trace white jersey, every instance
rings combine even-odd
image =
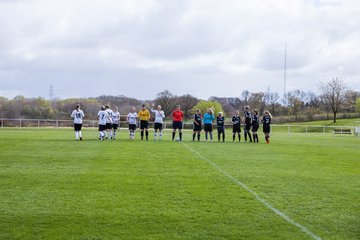
[[[112,117],[112,123],[115,124],[119,124],[120,117],[120,113],[118,112],[113,112]]]
[[[106,123],[108,116],[106,111],[101,110],[101,111],[98,112],[99,121],[99,125],[106,125]]]
[[[108,117],[106,120],[107,125],[108,124],[113,122],[112,121],[113,111],[110,109],[106,109],[105,112],[107,113]]]
[[[131,111],[127,116],[128,122],[130,124],[136,124],[137,122],[137,117],[138,117],[136,112],[132,113]]]
[[[152,108],[151,112],[155,113],[155,123],[163,123],[163,121],[165,117],[164,111],[160,110],[162,111],[154,110]]]
[[[71,117],[75,118],[74,119],[74,124],[82,124],[83,120],[82,122],[82,118],[84,117],[84,114],[82,110],[76,110],[76,109],[72,112]]]

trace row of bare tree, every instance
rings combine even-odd
[[[360,112],[360,93],[347,88],[345,83],[337,77],[328,82],[321,82],[318,87],[321,93],[318,95],[312,92],[306,92],[299,90],[290,91],[284,97],[275,92],[255,92],[243,91],[239,97],[211,97],[207,100],[220,103],[225,115],[231,116],[234,110],[242,110],[247,104],[253,109],[257,109],[260,113],[267,109],[275,116],[283,116],[284,121],[290,121],[286,116],[292,116],[295,121],[308,120],[315,120],[315,116],[321,114],[331,114],[335,122],[338,113],[351,113]],[[164,111],[168,117],[176,106],[180,104],[186,118],[191,118],[195,107],[201,100],[188,94],[180,96],[176,96],[166,89],[165,91],[158,93],[154,100],[143,101],[125,96],[102,96],[94,98],[68,99],[46,100],[42,98],[26,98],[23,96],[18,96],[10,100],[0,96],[0,118],[18,118],[41,119],[69,119],[69,116],[75,105],[79,103],[86,114],[87,119],[96,119],[99,106],[107,104],[113,108],[118,107],[121,114],[126,115],[130,110],[132,106],[140,108],[141,104],[146,103],[150,108],[153,104],[162,106]]]

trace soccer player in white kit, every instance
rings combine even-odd
[[[136,111],[135,107],[132,107],[132,109],[130,113],[128,113],[127,117],[128,125],[129,123],[129,128],[130,140],[134,140],[135,136],[135,133],[137,121],[138,116]]]
[[[162,137],[163,121],[165,117],[164,111],[161,110],[161,105],[158,105],[157,108],[157,110],[151,109],[151,112],[154,113],[155,113],[154,136],[154,141],[156,141],[157,139],[157,133],[159,130],[159,136],[158,140],[160,141],[161,141]],[[154,108],[154,103],[153,106]]]
[[[76,109],[72,111],[71,117],[74,118],[74,128],[76,139],[77,140],[79,140],[79,137],[81,142],[82,140],[82,134],[81,130],[83,121],[82,120],[84,116],[85,116],[83,111],[80,109],[80,105],[78,103],[76,106]]]
[[[109,138],[107,134],[108,131],[110,136],[112,139],[112,118],[113,112],[107,104],[105,107],[105,110],[108,115],[108,117],[106,121],[106,128],[105,135],[105,139],[108,139]]]
[[[103,140],[105,136],[106,124],[108,117],[108,115],[106,111],[104,106],[102,106],[100,111],[98,112],[99,122],[99,140]]]
[[[112,115],[112,124],[113,134],[111,139],[115,140],[116,138],[116,131],[118,128],[119,127],[120,115],[118,107],[116,107],[115,110]]]

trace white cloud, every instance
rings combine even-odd
[[[214,95],[231,96],[238,96],[242,90],[263,91],[269,86],[274,91],[282,92],[285,42],[288,47],[288,87],[306,90],[315,90],[317,81],[339,76],[345,79],[352,88],[360,91],[359,71],[360,43],[360,2],[353,0],[342,1],[300,0],[261,1],[227,0],[222,1],[208,0],[178,0],[170,1],[141,0],[71,1],[20,0],[16,1],[0,1],[0,92],[7,97],[22,87],[22,92],[32,96],[46,96],[51,83],[60,96],[94,96],[102,94],[123,94],[140,98],[152,98],[159,92],[166,88],[177,94],[189,93],[204,98]],[[146,89],[134,90],[133,82],[149,85]],[[105,81],[111,88],[99,86],[98,81]]]

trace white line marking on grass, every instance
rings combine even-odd
[[[182,144],[190,151],[196,154],[197,156],[211,165],[216,169],[235,183],[251,194],[260,202],[273,212],[278,215],[289,223],[303,231],[305,233],[312,237],[312,238],[317,240],[321,240],[321,238],[315,234],[313,233],[304,226],[298,223],[279,210],[273,207],[272,205],[262,198],[254,191],[245,184],[240,181],[225,171],[212,161],[209,159],[203,156],[198,152],[192,148],[190,147],[185,143]]]

